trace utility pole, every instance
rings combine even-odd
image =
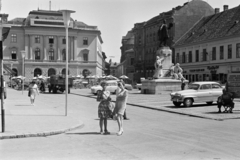
[[[7,24],[3,24],[8,22],[7,21],[8,14],[0,14],[0,85],[1,83],[0,90],[1,106],[1,112],[2,128],[2,132],[5,132],[5,117],[4,100],[4,88],[3,71],[3,41],[4,39],[2,38],[5,36],[5,39],[7,35],[6,35],[3,36],[3,28],[8,27],[10,28],[11,26]],[[0,3],[0,7],[1,9],[1,5]],[[5,33],[8,34],[8,33],[9,32]]]

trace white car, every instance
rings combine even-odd
[[[217,102],[218,98],[218,97],[222,95],[222,90],[223,88],[219,83],[215,82],[207,81],[203,81],[205,82],[194,82],[188,85],[188,89],[176,92],[171,93],[171,100],[175,106],[179,106],[183,103],[185,107],[189,107],[192,106],[193,103],[199,103],[204,102],[208,104],[209,105],[213,103],[213,102]]]
[[[141,90],[142,86],[142,84],[141,83],[137,83],[136,86],[138,90]]]
[[[109,81],[105,81],[106,85],[106,89],[104,90],[109,91],[114,94],[115,94],[118,87],[117,82],[116,80],[107,80]],[[91,87],[91,92],[96,95],[97,95],[98,92],[102,90],[102,87],[100,82],[100,85],[96,85]]]

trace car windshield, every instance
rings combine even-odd
[[[188,87],[188,89],[191,89],[198,90],[198,89],[200,85],[198,84],[190,84]]]

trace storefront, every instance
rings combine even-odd
[[[183,73],[184,77],[190,81],[190,82],[199,81],[218,81],[224,83],[227,78],[227,74],[229,73],[229,67],[227,66],[205,66],[207,67],[191,68],[182,69],[184,70]],[[240,71],[240,66],[239,69]]]

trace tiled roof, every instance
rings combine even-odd
[[[15,18],[9,21],[7,22],[10,24],[22,24],[25,19],[26,18]]]
[[[194,43],[198,43],[211,40],[237,35],[240,35],[240,6],[233,8],[213,15],[202,18],[194,27],[182,37],[178,40],[176,42],[175,46],[183,45],[188,44]]]

